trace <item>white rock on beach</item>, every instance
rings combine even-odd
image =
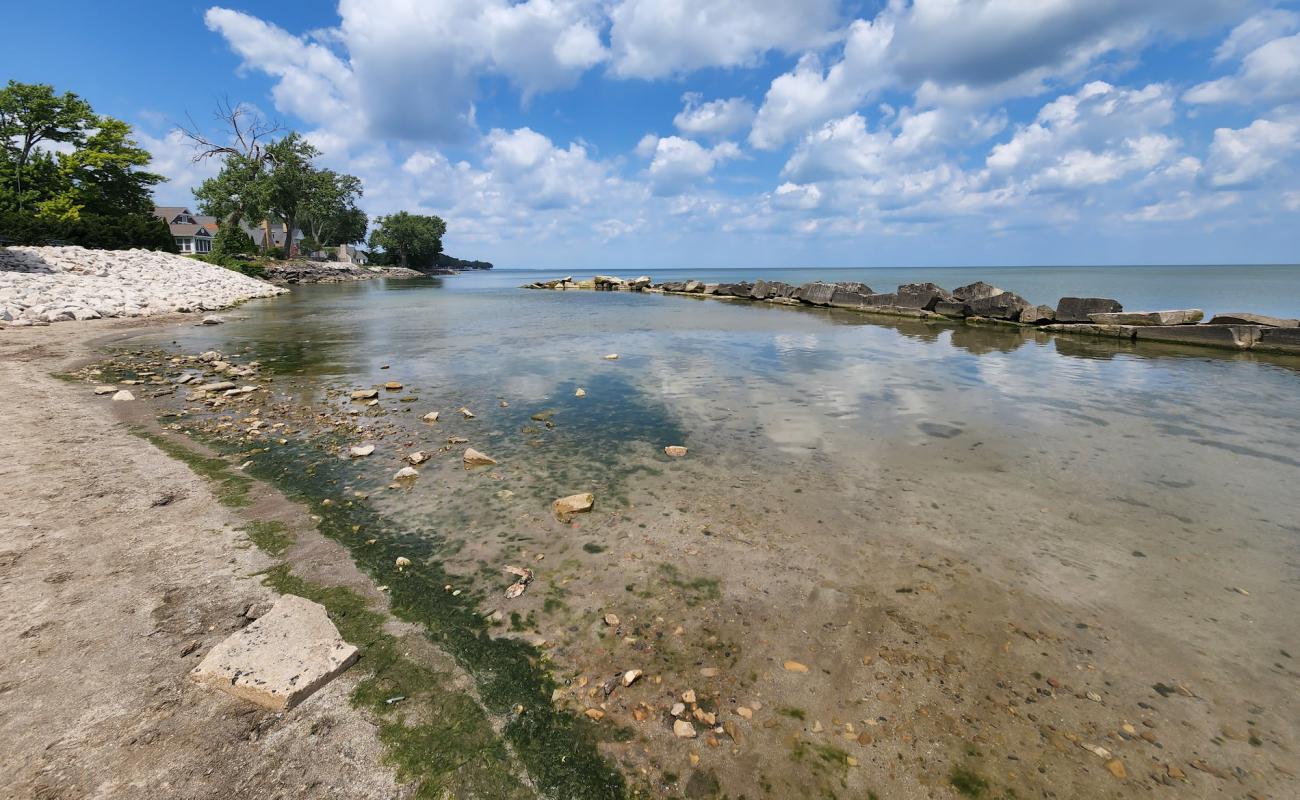
[[[202,311],[224,308],[248,299],[274,296],[287,291],[228,269],[182,256],[145,250],[112,251],[87,249],[74,246],[48,247],[18,246],[0,249],[0,309],[16,323],[34,324],[113,317],[137,317],[184,311]]]
[[[343,640],[322,605],[294,595],[284,595],[254,622],[213,647],[190,675],[193,680],[271,709],[284,710],[297,704],[342,672],[357,659],[358,649]]]

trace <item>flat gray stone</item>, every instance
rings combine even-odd
[[[298,596],[284,595],[254,622],[215,645],[189,675],[197,682],[271,709],[284,710],[293,707],[341,673],[357,659],[357,648],[343,641],[322,605]]]
[[[1173,326],[1136,326],[1132,328],[1135,338],[1142,341],[1149,341],[1210,346],[1231,349],[1247,349],[1253,347],[1260,337],[1261,326],[1199,325],[1175,325]]]
[[[1095,313],[1089,314],[1090,321],[1097,324],[1109,324],[1147,326],[1187,325],[1199,323],[1204,318],[1204,312],[1199,309],[1187,309],[1185,310],[1141,311]]]
[[[1237,313],[1219,314],[1215,315],[1208,323],[1212,325],[1227,324],[1240,324],[1259,325],[1286,328],[1300,328],[1300,320],[1282,318],[1246,312],[1235,312]]]
[[[1063,297],[1059,300],[1055,314],[1056,322],[1061,323],[1091,323],[1090,315],[1097,313],[1114,313],[1123,311],[1122,305],[1116,300],[1104,298]]]
[[[825,305],[829,304],[837,287],[833,284],[817,282],[802,285],[799,289],[798,298],[806,303],[814,305]]]
[[[1300,328],[1288,327],[1264,327],[1259,330],[1259,339],[1255,347],[1256,349],[1287,353],[1300,353]]]
[[[1021,323],[1028,324],[1038,325],[1050,323],[1055,320],[1055,311],[1050,306],[1042,305],[1026,308],[1021,310],[1018,319]]]

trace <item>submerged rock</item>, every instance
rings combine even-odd
[[[463,455],[463,461],[466,468],[477,466],[495,465],[499,462],[472,448],[467,448]]]
[[[412,467],[408,466],[402,468],[394,474],[394,479],[402,479],[415,478],[419,476],[419,472]]]
[[[582,493],[561,498],[554,501],[552,505],[553,512],[562,518],[577,513],[589,512],[594,504],[594,495],[590,493]]]
[[[440,414],[436,411],[430,412],[423,416],[422,420],[427,423],[433,423],[438,421]]]
[[[685,446],[671,445],[664,448],[665,453],[671,457],[679,458],[687,455],[688,450]]]
[[[352,446],[349,451],[349,456],[353,458],[367,457],[374,452],[375,448],[374,444],[365,444],[367,445]]]
[[[355,400],[365,400],[377,398],[379,393],[377,389],[364,389],[362,390],[355,390],[351,392],[350,399]]]
[[[123,389],[113,394],[111,399],[114,401],[132,401],[136,398],[130,391]]]

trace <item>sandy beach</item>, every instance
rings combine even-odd
[[[131,425],[148,425],[147,411],[133,420],[124,403],[105,405],[79,385],[52,377],[91,357],[98,338],[140,327],[143,322],[121,320],[10,330],[0,335],[0,438],[7,455],[0,467],[0,592],[5,600],[0,622],[0,758],[7,766],[0,778],[0,796],[8,798],[268,798],[391,798],[405,795],[382,756],[374,721],[347,702],[358,676],[347,674],[290,714],[273,713],[194,684],[185,677],[208,647],[240,626],[245,609],[274,597],[257,575],[275,562],[251,544],[243,529],[250,518],[220,504],[210,483],[129,431]],[[273,495],[247,511],[292,522],[310,533],[310,523]],[[347,574],[347,557],[316,542],[317,568]]]

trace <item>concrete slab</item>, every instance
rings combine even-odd
[[[214,646],[190,675],[197,682],[271,709],[284,710],[296,705],[341,673],[357,659],[358,648],[343,641],[322,605],[298,596],[284,594],[271,609],[251,624]]]
[[[1115,312],[1088,314],[1092,323],[1107,325],[1161,326],[1199,324],[1205,313],[1199,309]]]
[[[1253,349],[1292,354],[1300,354],[1300,328],[1264,328],[1260,330],[1259,340]]]
[[[1133,328],[1137,340],[1212,346],[1233,349],[1250,349],[1260,338],[1261,327],[1257,326],[1213,325],[1176,325],[1174,326],[1138,326]]]

